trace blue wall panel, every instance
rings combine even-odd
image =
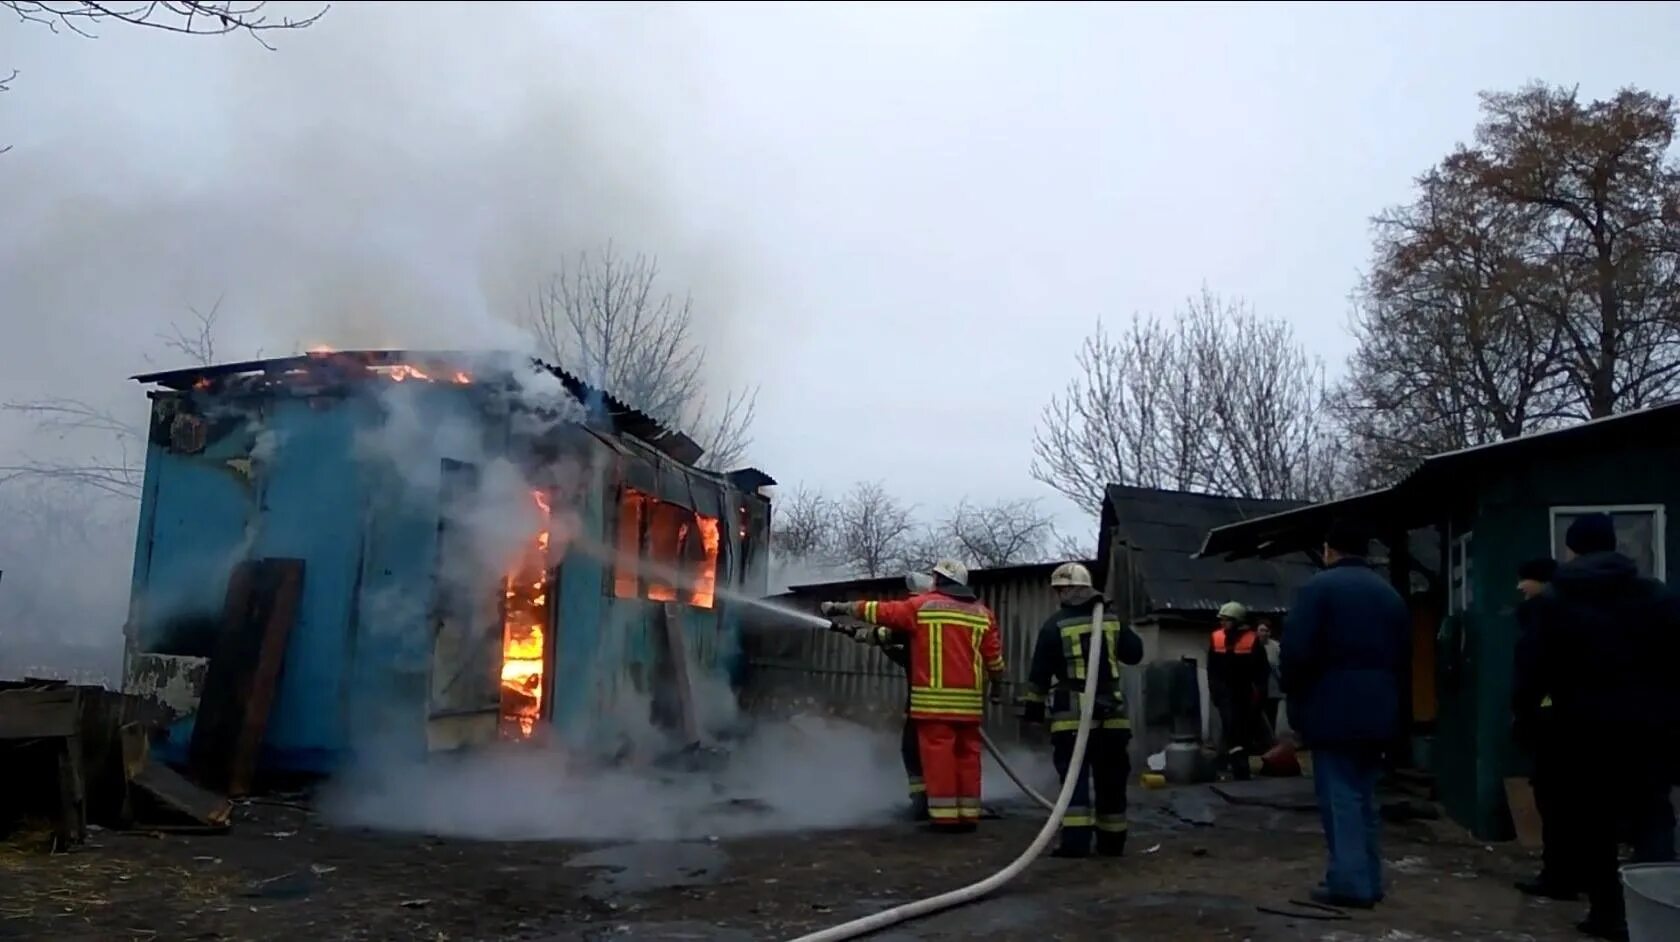
[[[289,557],[305,559],[303,595],[290,636],[284,668],[264,744],[274,765],[295,769],[328,769],[347,740],[341,699],[347,675],[345,657],[354,613],[365,517],[363,495],[355,463],[356,408],[344,401],[284,399],[275,401],[268,426],[281,436],[276,455],[261,473],[262,522],[252,555],[258,557]]]

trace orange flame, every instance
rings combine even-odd
[[[539,528],[515,569],[504,576],[502,695],[502,712],[505,733],[516,738],[529,738],[533,733],[542,707],[545,642],[544,626],[548,623],[548,514],[550,503],[544,491],[532,491],[533,502],[543,516]]]
[[[720,541],[720,528],[718,519],[697,514],[698,526],[704,552],[704,562],[696,574],[693,589],[693,605],[703,609],[710,609],[714,606]]]

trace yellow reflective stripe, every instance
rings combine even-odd
[[[1093,817],[1089,814],[1074,814],[1070,813],[1065,815],[1062,820],[1062,826],[1067,828],[1092,827],[1094,823]]]
[[[1100,724],[1100,728],[1111,730],[1130,730],[1130,725],[1129,718],[1121,717],[1104,719]]]
[[[954,710],[981,712],[983,700],[978,697],[966,700],[913,695],[910,701],[913,709]]]
[[[928,631],[929,643],[929,665],[931,686],[938,688],[943,688],[943,631],[941,626],[933,626],[932,630]]]
[[[1128,823],[1124,816],[1097,815],[1095,824],[1098,829],[1107,832],[1126,832],[1128,828]]]
[[[915,782],[911,782],[908,789],[910,795],[924,794],[926,790],[925,784],[921,782],[917,781]]]
[[[1000,673],[1004,671],[1006,667],[1004,659],[1000,656],[985,663],[985,669],[989,672]]]
[[[976,700],[982,696],[981,691],[970,687],[948,688],[936,687],[931,685],[925,686],[916,685],[911,688],[912,695],[925,695],[935,698],[944,698],[968,700]]]
[[[942,820],[951,821],[958,820],[960,816],[960,810],[954,807],[929,807],[929,817],[936,820]]]
[[[1061,732],[1076,731],[1079,726],[1079,722],[1076,718],[1072,720],[1053,720],[1050,725],[1051,732]]]
[[[967,625],[984,629],[990,625],[990,621],[985,615],[974,613],[936,609],[924,608],[917,613],[917,621],[925,623],[931,623],[938,622]]]
[[[1046,693],[1036,688],[1027,688],[1020,696],[1021,702],[1034,703],[1040,703],[1044,702],[1046,698]]]
[[[861,618],[866,621],[873,623],[877,623],[879,601],[867,601],[862,604]]]

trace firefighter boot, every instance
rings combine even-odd
[[[1123,857],[1127,836],[1127,831],[1111,832],[1099,831],[1096,837],[1096,850],[1099,855],[1105,857]]]
[[[919,823],[930,821],[926,794],[916,794],[911,796],[907,815],[910,821]]]

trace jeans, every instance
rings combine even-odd
[[[1324,881],[1329,894],[1347,899],[1374,902],[1382,897],[1382,862],[1380,846],[1381,821],[1375,791],[1381,769],[1379,754],[1374,750],[1317,747],[1312,750],[1311,759],[1315,791],[1328,849],[1328,864]]]

